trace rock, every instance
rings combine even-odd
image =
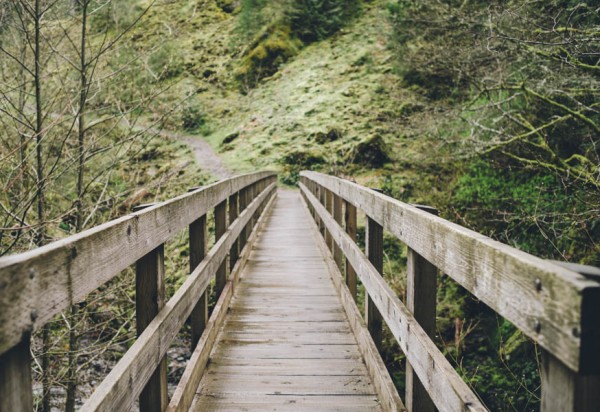
[[[360,142],[352,149],[349,155],[349,160],[354,163],[376,168],[382,167],[385,163],[390,161],[390,158],[388,154],[389,149],[385,141],[381,135],[376,134],[376,135],[371,136]]]
[[[230,143],[237,139],[241,133],[238,131],[234,132],[229,134],[223,139],[222,144],[225,145]]]

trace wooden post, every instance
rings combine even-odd
[[[0,411],[33,411],[31,367],[30,346],[30,336],[24,336],[22,342],[0,355]]]
[[[376,270],[382,275],[383,273],[383,227],[367,215],[366,251],[367,257]],[[367,293],[365,293],[365,318],[368,329],[377,348],[381,351],[382,335],[382,319],[381,315]]]
[[[217,205],[214,210],[215,230],[215,243],[219,240],[227,230],[227,200],[225,200]],[[221,264],[216,273],[216,284],[215,282],[216,296],[219,297],[227,281],[227,258]]]
[[[325,193],[326,189],[318,184],[318,198],[321,204],[325,206],[326,202],[325,201]],[[321,235],[325,238],[325,231],[326,231],[324,223],[322,219],[319,219],[319,226]]]
[[[248,204],[248,188],[243,188],[239,193],[239,213],[241,213],[247,208]],[[246,243],[247,239],[246,230],[247,232],[247,224],[242,230],[238,239],[240,254],[243,249]]]
[[[345,224],[346,232],[354,242],[356,242],[357,236],[357,210],[355,206],[349,202],[345,200]],[[345,264],[346,284],[355,302],[357,297],[357,279],[356,272],[350,263],[346,258]]]
[[[138,338],[163,307],[165,303],[164,268],[164,245],[161,245],[137,261],[136,266],[136,315],[137,335]],[[168,405],[167,384],[167,360],[165,355],[139,396],[140,412],[160,412],[165,411]]]
[[[600,406],[600,372],[594,371],[585,375],[574,372],[548,351],[541,349],[541,408],[541,412],[588,412],[597,411]],[[600,292],[594,288],[590,292],[583,304],[582,311],[582,318],[587,319],[582,328],[577,334],[582,341],[582,347],[585,339],[597,339],[600,322],[598,315],[600,311]],[[596,267],[553,261],[554,263],[581,274],[593,280],[600,281],[600,269]],[[589,345],[597,358],[600,348]],[[544,285],[540,285],[538,290],[542,290]]]
[[[438,271],[436,267],[410,248],[407,249],[407,279],[406,300],[407,308],[413,313],[416,320],[432,340],[435,336],[436,322],[436,309],[437,279]],[[405,402],[408,411],[435,412],[434,404],[409,363],[406,363],[406,379]],[[437,216],[437,209],[424,206],[415,205],[415,206]]]
[[[343,224],[342,201],[340,196],[333,194],[333,216],[336,221],[341,228]],[[333,250],[334,259],[341,272],[343,269],[343,259],[344,257],[339,247],[332,238]]]
[[[326,209],[330,215],[333,215],[333,193],[325,188],[325,205]],[[332,253],[333,253],[333,240],[331,234],[329,230],[325,229],[325,239],[327,246]]]
[[[189,226],[190,267],[190,274],[200,264],[206,255],[207,243],[207,238],[206,215],[203,215]],[[191,337],[192,353],[196,346],[206,326],[208,319],[208,289],[200,297],[190,316],[191,332]]]
[[[238,202],[239,198],[238,193],[235,193],[229,197],[229,220],[230,224],[236,220],[239,215],[239,209]],[[229,261],[230,259],[230,269],[233,269],[239,257],[239,239],[233,242],[233,244],[230,250]]]

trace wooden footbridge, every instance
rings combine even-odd
[[[32,251],[0,259],[0,412],[33,411],[30,344],[31,333],[133,264],[136,269],[136,323],[139,337],[86,402],[81,411],[126,411],[139,405],[141,411],[309,411],[320,410],[343,411],[482,411],[485,407],[430,339],[435,332],[437,274],[449,276],[536,341],[542,354],[542,411],[597,411],[600,407],[600,281],[597,269],[543,261],[435,216],[432,209],[405,204],[343,179],[311,172],[302,172],[298,191],[277,189],[275,173],[261,172],[231,178],[141,210],[98,227]],[[165,299],[164,242],[183,230],[189,230],[190,276],[167,303]],[[382,277],[384,229],[408,245],[406,300],[402,303]],[[178,386],[170,398],[167,393],[167,348],[189,318],[194,351]],[[402,402],[378,353],[384,322],[407,357],[406,388]],[[215,245],[207,252],[207,214],[214,211]],[[365,252],[356,243],[357,215],[366,225]],[[213,280],[218,300],[212,312],[208,313],[208,287]],[[364,287],[365,318],[356,306],[358,283]]]

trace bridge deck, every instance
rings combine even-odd
[[[297,410],[380,411],[380,406],[375,391],[328,270],[321,250],[317,245],[311,219],[298,192],[281,191],[242,273],[241,281],[212,355],[209,366],[199,386],[192,410],[247,411]]]

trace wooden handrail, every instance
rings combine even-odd
[[[56,314],[77,302],[132,264],[136,263],[140,281],[154,291],[158,286],[157,303],[138,295],[140,306],[147,317],[139,332],[139,338],[86,404],[83,410],[121,410],[133,404],[152,375],[157,372],[160,391],[166,390],[166,368],[157,369],[171,341],[196,306],[202,312],[202,298],[212,276],[218,273],[217,282],[225,282],[227,257],[234,245],[249,235],[257,212],[274,195],[276,176],[273,172],[260,172],[231,178],[197,190],[32,251],[0,259],[0,410],[27,410],[31,402],[31,368],[29,360],[29,341],[32,332],[47,322]],[[218,239],[210,253],[204,257],[204,252],[196,249],[191,257],[192,274],[166,305],[161,300],[160,288],[165,285],[147,285],[147,282],[162,282],[162,246],[167,239],[188,226],[201,231],[190,238],[197,249],[205,247],[205,229],[205,214],[214,207],[219,210]],[[254,194],[252,198],[248,197],[241,210],[236,209],[229,214],[233,220],[227,228],[225,210],[228,200],[241,192]],[[166,395],[161,397],[155,410],[164,410],[167,405]],[[196,340],[201,331],[195,330]]]
[[[461,402],[470,407],[481,404],[464,398],[467,392],[455,393],[457,403],[451,402],[446,389],[455,384],[461,386],[450,377],[456,373],[440,365],[441,355],[411,312],[402,304],[379,276],[378,272],[327,210],[322,193],[329,192],[343,200],[345,204],[364,211],[368,219],[378,224],[404,242],[414,255],[412,264],[428,263],[448,275],[542,346],[546,352],[563,365],[563,387],[567,378],[581,383],[568,386],[580,396],[590,399],[590,382],[597,382],[600,370],[600,323],[597,316],[600,311],[600,284],[577,273],[555,264],[530,255],[419,209],[348,181],[314,172],[301,172],[300,186],[318,223],[326,228],[364,284],[366,291],[377,307],[404,351],[410,364],[436,406],[441,410],[459,410]],[[448,376],[442,377],[431,368],[432,362],[442,372]],[[542,402],[544,410],[557,410],[555,406]],[[562,388],[541,388],[548,393]],[[590,375],[577,381],[574,377]]]

